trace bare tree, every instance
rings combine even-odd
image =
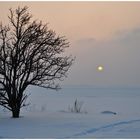
[[[57,36],[53,30],[48,29],[47,24],[44,25],[41,21],[39,22],[35,21],[31,21],[32,15],[28,11],[28,7],[19,8],[19,7],[15,10],[10,9],[10,13],[8,17],[10,22],[9,26],[0,25],[0,105],[6,108],[12,112],[12,117],[17,118],[19,117],[20,111],[21,108],[26,105],[25,102],[28,96],[24,91],[30,85],[32,85],[46,88],[59,89],[58,80],[63,80],[64,77],[66,77],[67,72],[71,65],[74,60],[71,56],[64,56],[65,48],[69,47],[69,42],[63,37]]]

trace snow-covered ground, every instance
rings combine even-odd
[[[1,108],[0,115],[0,138],[140,138],[140,89],[102,89],[87,87],[67,87],[57,92],[56,91],[48,90],[37,88],[32,88],[28,90],[31,94],[28,100],[31,104],[27,108],[22,109],[20,118],[16,119],[11,118],[10,112],[4,111]],[[81,109],[81,113],[76,113],[69,111],[73,108],[76,98],[78,102],[83,103],[83,105]]]

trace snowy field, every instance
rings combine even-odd
[[[10,112],[0,109],[0,138],[140,138],[140,89],[102,89],[87,87],[65,87],[59,91],[55,91],[42,89],[38,88],[33,88],[29,91],[31,94],[27,102],[32,103],[27,107],[21,110],[21,118],[15,119],[11,118]],[[73,107],[76,99],[77,99],[78,103],[82,105],[81,109],[81,113],[76,113],[72,112]]]

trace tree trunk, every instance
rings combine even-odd
[[[15,118],[19,118],[20,110],[21,109],[16,108],[12,110],[12,117]]]

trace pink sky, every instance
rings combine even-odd
[[[29,8],[29,10],[33,16],[33,19],[37,19],[41,20],[45,23],[49,23],[49,27],[56,31],[57,34],[64,35],[67,37],[71,44],[71,48],[67,51],[77,57],[74,65],[69,73],[69,77],[64,81],[64,84],[85,85],[91,85],[99,87],[108,87],[112,86],[119,87],[140,87],[140,22],[140,2],[0,2],[0,20],[7,24],[8,19],[7,17],[9,8],[17,8],[17,6],[23,6],[27,5]],[[104,65],[104,71],[99,73],[97,70],[98,65]]]
[[[7,20],[6,17],[9,8],[15,8],[18,6],[22,6],[27,5],[29,8],[34,17],[34,19],[39,19],[50,23],[49,26],[53,29],[57,31],[57,32],[65,35],[69,38],[73,40],[90,37],[91,38],[95,38],[99,40],[102,39],[107,39],[114,36],[117,32],[120,32],[126,30],[130,30],[139,27],[140,23],[140,16],[139,12],[140,6],[140,2],[0,2],[0,19],[5,20]]]

